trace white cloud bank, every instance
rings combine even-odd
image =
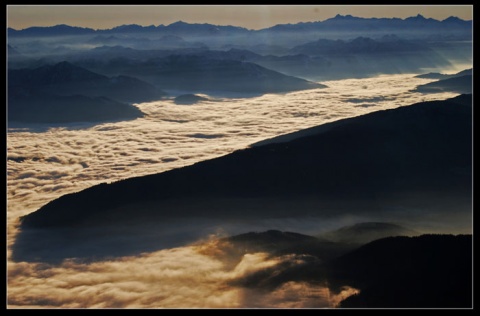
[[[232,267],[223,264],[221,260],[200,253],[197,245],[160,251],[136,257],[125,257],[114,260],[87,264],[71,262],[66,262],[59,266],[54,266],[26,263],[10,263],[8,269],[8,303],[10,308],[22,307],[75,308],[230,308],[275,307],[279,308],[326,307],[335,307],[342,298],[355,293],[355,289],[348,288],[340,294],[333,294],[323,285],[317,285],[304,282],[287,282],[273,290],[266,290],[236,286],[230,284],[232,280],[239,279],[266,268],[274,268],[289,257],[269,259],[266,253],[245,254],[239,263]]]
[[[425,95],[409,92],[413,87],[431,80],[415,78],[411,75],[390,75],[367,79],[354,79],[325,82],[330,88],[289,93],[284,95],[265,95],[257,98],[209,101],[190,106],[179,106],[170,101],[151,102],[136,105],[148,116],[133,121],[102,124],[81,129],[73,128],[52,128],[43,132],[15,131],[9,130],[7,141],[7,217],[8,246],[13,243],[16,231],[14,225],[19,217],[35,210],[46,203],[65,194],[78,191],[99,183],[160,172],[226,154],[264,139],[343,118],[351,117],[382,109],[388,109],[434,99],[445,99],[457,95],[450,93]],[[331,307],[338,303],[340,297],[329,295],[325,288],[305,283],[286,283],[272,292],[259,293],[255,290],[229,286],[227,281],[245,274],[249,271],[277,263],[260,254],[249,254],[232,270],[226,269],[219,260],[197,253],[193,247],[182,247],[144,255],[88,264],[68,262],[58,266],[46,266],[23,262],[8,262],[8,307],[129,307]],[[346,289],[342,295],[352,294],[353,289]]]

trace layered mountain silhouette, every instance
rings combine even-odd
[[[430,47],[428,43],[404,40],[394,36],[385,36],[380,39],[361,37],[350,40],[330,40],[324,39],[299,46],[279,55],[261,55],[248,49],[252,45],[246,45],[226,50],[201,48],[195,46],[173,49],[165,46],[149,49],[150,44],[141,45],[141,49],[134,48],[127,40],[122,39],[121,45],[114,45],[107,36],[105,44],[89,50],[84,50],[69,54],[54,54],[46,56],[45,60],[53,63],[63,60],[67,60],[75,64],[109,76],[116,76],[120,74],[127,74],[156,84],[160,87],[185,90],[193,83],[197,86],[201,83],[201,89],[242,91],[240,83],[250,85],[246,79],[254,80],[254,75],[245,72],[264,73],[264,68],[290,76],[316,81],[369,76],[384,73],[388,74],[418,72],[426,67],[430,68],[447,67],[451,66],[449,59]],[[278,81],[278,77],[270,73],[260,75],[271,81],[271,85],[280,84],[279,91],[288,90],[287,84]],[[211,80],[225,75],[227,79],[238,80],[236,85]],[[256,90],[277,91],[271,87],[262,87],[264,81],[256,78],[254,82],[261,85]],[[241,65],[245,66],[253,63],[263,68],[256,70],[252,68],[239,70]],[[164,78],[166,71],[170,71],[174,80],[171,84]],[[298,81],[289,80],[293,90],[298,90]],[[229,68],[238,78],[228,74]],[[464,49],[455,49],[462,53]],[[216,65],[210,70],[209,65]],[[180,76],[186,77],[183,82]],[[243,89],[252,90],[252,87]],[[38,65],[37,61],[32,64]]]
[[[473,304],[472,290],[473,286],[472,257],[472,235],[424,235],[416,237],[391,237],[374,241],[336,259],[328,263],[329,273],[328,279],[331,285],[343,286],[347,284],[360,290],[359,294],[349,297],[341,303],[340,307],[373,308],[471,308]]]
[[[8,37],[26,37],[39,36],[43,37],[54,36],[67,36],[113,34],[127,34],[192,36],[203,37],[207,36],[216,37],[234,37],[243,36],[260,38],[269,35],[275,35],[280,36],[295,33],[309,36],[313,33],[348,32],[390,33],[394,31],[419,37],[435,34],[465,39],[460,35],[469,36],[464,32],[472,31],[472,21],[466,21],[453,16],[442,21],[426,18],[420,15],[404,19],[394,18],[362,18],[349,15],[338,15],[325,21],[307,22],[302,22],[294,24],[280,24],[272,27],[259,30],[250,30],[240,27],[196,23],[192,24],[180,21],[167,25],[150,26],[130,25],[122,25],[111,29],[99,30],[63,25],[58,25],[50,27],[32,27],[21,30],[16,30],[8,27]]]
[[[143,116],[141,110],[127,103],[156,100],[166,96],[164,92],[141,80],[127,76],[107,77],[74,65],[68,62],[63,62],[53,65],[47,65],[32,69],[8,69],[8,120],[12,122],[33,123],[59,123],[82,122],[94,122],[114,120],[133,119]]]
[[[138,227],[133,236],[148,235],[147,229],[154,229],[156,223],[167,223],[172,220],[201,219],[210,223],[278,218],[327,217],[353,214],[367,216],[398,214],[398,209],[411,220],[423,216],[433,216],[438,220],[448,220],[449,216],[471,216],[472,164],[472,114],[471,95],[462,95],[452,99],[420,103],[343,120],[302,131],[218,158],[162,173],[94,186],[77,193],[65,195],[47,204],[36,211],[21,218],[21,230],[15,246],[22,247],[22,236],[33,236],[40,230],[48,237],[49,249],[62,248],[62,243],[54,246],[62,228],[70,232],[69,243],[84,239],[85,234],[95,239],[92,228],[104,231],[106,227]],[[42,237],[32,239],[42,249]],[[201,230],[201,221],[196,220],[197,230]]]
[[[200,42],[192,42],[184,40],[182,37],[174,35],[166,35],[154,40],[144,36],[139,37],[130,35],[125,36],[113,35],[98,35],[92,38],[91,38],[86,41],[87,44],[98,45],[122,46],[127,47],[142,47],[145,49],[160,49],[167,50],[186,48],[207,48],[207,46]]]
[[[471,67],[470,69],[466,69],[457,73],[453,74],[447,74],[431,72],[426,74],[423,74],[415,76],[416,78],[435,79],[439,80],[442,79],[446,79],[464,76],[467,75],[471,75],[473,74],[473,70]]]
[[[450,75],[446,75],[426,74],[423,78],[426,76],[431,78],[435,77],[440,78],[440,80],[432,82],[417,86],[413,91],[417,92],[426,93],[452,92],[459,93],[472,93],[473,87],[473,80],[472,69],[467,69],[456,74]]]
[[[33,27],[21,30],[8,29],[9,45],[26,54],[21,58],[10,58],[9,67],[29,67],[66,60],[85,67],[93,71],[112,76],[123,74],[130,75],[155,84],[162,89],[181,90],[181,93],[205,93],[209,90],[232,91],[239,93],[260,93],[292,91],[305,88],[305,83],[288,81],[293,90],[286,88],[287,82],[245,64],[251,63],[285,75],[314,81],[331,80],[355,77],[366,77],[380,74],[417,73],[426,68],[437,69],[448,67],[457,62],[466,63],[472,61],[472,22],[451,17],[442,21],[417,16],[405,19],[371,19],[338,15],[333,18],[321,21],[291,24],[282,24],[259,30],[249,30],[241,27],[206,24],[192,24],[180,21],[167,25],[149,26],[123,25],[110,29],[100,30],[64,25],[48,27]],[[185,55],[179,50],[201,50],[212,55],[218,55],[215,51],[227,52],[231,48],[247,51],[239,58],[230,55],[229,64],[224,60],[215,62],[206,61],[217,57],[202,58],[202,61],[185,61],[185,67],[181,67],[170,60],[158,60],[168,56]],[[252,77],[243,73],[242,66],[249,68],[248,73],[263,73],[270,83],[257,79],[253,85],[248,82]],[[217,79],[224,75],[230,80],[229,70],[239,76],[237,85]],[[181,72],[177,75],[172,74],[172,83],[164,77],[176,69],[168,67],[169,62]],[[188,90],[187,86],[193,86],[194,90]],[[111,49],[102,49],[107,44]],[[199,78],[205,78],[204,84]]]
[[[181,54],[152,59],[138,63],[127,63],[121,66],[124,73],[149,81],[165,90],[184,91],[189,93],[224,94],[232,93],[240,95],[245,94],[254,94],[277,93],[326,87],[325,85],[286,75],[263,67],[253,63],[234,60],[215,59],[195,54]]]
[[[232,94],[239,96],[246,94],[257,95],[268,93],[279,93],[325,87],[325,85],[286,75],[281,73],[261,66],[252,61],[248,61],[239,54],[232,54],[200,48],[191,48],[168,50],[142,50],[121,46],[102,46],[90,50],[66,56],[67,60],[86,68],[111,76],[117,76],[123,74],[141,79],[165,90],[171,90],[173,94],[191,94],[198,93],[227,95]],[[250,52],[251,56],[260,56],[255,54]],[[53,61],[59,57],[52,56]]]
[[[101,96],[111,98],[121,102],[128,102],[128,103],[157,100],[165,96],[165,92],[161,91],[150,84],[141,80],[127,76],[108,77],[77,66],[68,62],[61,62],[53,65],[47,65],[32,69],[11,69],[8,73],[8,81],[9,93],[15,94],[19,91],[33,91],[51,94],[62,95],[72,95],[77,94],[92,97],[97,97]]]
[[[370,34],[392,34],[392,32],[397,34],[408,35],[414,38],[420,38],[434,35],[441,36],[443,31],[443,36],[457,36],[466,35],[471,28],[471,21],[465,21],[455,17],[451,17],[441,21],[429,18],[428,19],[420,15],[409,17],[405,19],[393,18],[364,18],[347,15],[342,15],[338,14],[334,17],[323,21],[276,25],[270,28],[260,30],[259,33],[268,34],[281,34],[302,33],[310,35],[314,32],[326,34],[330,32],[343,32],[350,33],[350,38],[355,34],[359,32]]]

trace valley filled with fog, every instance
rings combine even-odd
[[[96,125],[77,123],[70,126],[50,127],[39,124],[20,128],[10,127],[8,137],[8,217],[12,220],[33,211],[47,202],[64,194],[79,191],[89,186],[103,182],[112,182],[130,177],[151,174],[189,165],[196,162],[227,154],[265,139],[325,123],[381,110],[405,106],[424,101],[445,99],[457,95],[449,92],[426,95],[409,91],[417,86],[433,80],[414,78],[413,74],[400,75],[387,75],[366,79],[353,79],[324,82],[329,88],[282,94],[270,94],[255,98],[235,99],[211,98],[207,101],[191,106],[176,105],[170,100],[136,104],[147,116],[128,122],[106,123]]]
[[[77,124],[65,127],[45,127],[37,124],[27,128],[10,128],[8,135],[8,241],[10,245],[14,242],[18,218],[65,194],[79,191],[95,184],[161,172],[230,153],[265,139],[321,124],[370,112],[410,105],[417,102],[454,97],[455,93],[423,94],[409,92],[417,85],[426,83],[432,80],[415,78],[413,74],[400,75],[387,75],[366,79],[353,79],[323,82],[329,88],[290,93],[282,95],[270,94],[255,98],[237,99],[214,99],[189,106],[177,105],[171,100],[136,104],[147,116],[132,121],[100,124],[93,126]],[[232,287],[225,290],[223,283],[259,268],[280,263],[255,254],[245,258],[234,270],[223,270],[222,262],[199,254],[194,245],[170,250],[163,250],[137,257],[127,257],[95,263],[66,263],[58,267],[41,267],[34,263],[9,262],[9,290],[12,300],[9,304],[21,306],[29,299],[35,297],[50,306],[73,307],[324,307],[332,307],[340,301],[341,295],[351,294],[352,289],[346,289],[340,296],[330,295],[327,288],[306,283],[288,283],[272,292],[259,293],[255,290]],[[370,218],[350,217],[334,218],[320,222],[298,221],[259,223],[238,227],[220,226],[199,239],[208,239],[212,233],[224,236],[243,231],[268,229],[299,230],[310,233],[321,232]],[[461,218],[458,232],[468,233],[469,228]],[[440,224],[432,223],[431,231],[449,230]],[[116,276],[120,270],[133,272],[127,276]],[[186,285],[195,288],[194,292],[185,292]],[[110,297],[116,296],[115,303],[106,303]],[[50,281],[44,282],[46,273]]]

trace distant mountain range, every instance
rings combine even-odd
[[[434,79],[438,79],[438,80],[442,79],[446,79],[463,76],[467,75],[471,75],[473,74],[473,70],[471,67],[470,69],[466,69],[457,73],[453,74],[448,74],[436,73],[430,72],[432,73],[423,74],[415,76],[417,78]]]
[[[9,93],[16,94],[19,90],[26,91],[41,91],[42,93],[62,95],[69,95],[78,94],[93,97],[104,96],[114,99],[118,101],[131,103],[136,102],[142,102],[161,99],[166,93],[156,88],[152,85],[136,78],[125,76],[108,77],[74,65],[68,62],[61,62],[53,65],[47,65],[32,69],[9,69],[8,74],[8,81]]]
[[[126,76],[119,76],[110,78],[90,71],[67,62],[63,62],[53,65],[47,65],[32,69],[8,69],[8,120],[12,122],[33,123],[59,123],[82,122],[97,122],[109,120],[132,119],[144,116],[138,108],[126,103],[157,100],[165,96],[164,92],[145,82],[138,79]]]
[[[233,26],[226,26],[207,24],[191,24],[180,21],[167,25],[150,26],[130,25],[123,25],[110,29],[100,30],[64,25],[58,25],[50,27],[31,27],[21,30],[16,30],[8,27],[8,36],[55,36],[78,35],[107,34],[154,33],[159,34],[201,36],[223,36],[276,34],[298,32],[310,32],[349,31],[390,32],[413,32],[422,33],[435,32],[447,34],[453,34],[460,32],[471,31],[472,21],[466,21],[453,16],[441,21],[424,17],[420,15],[404,19],[394,18],[364,18],[338,15],[325,21],[309,22],[302,22],[294,24],[281,24],[259,30],[249,30],[245,28]]]
[[[172,35],[165,35],[157,39],[151,39],[147,37],[124,36],[106,35],[98,35],[85,41],[86,44],[95,45],[125,46],[130,47],[141,47],[144,49],[170,49],[193,48],[207,48],[207,46],[200,42],[193,42],[187,41],[180,36]]]
[[[439,79],[439,80],[425,84],[417,86],[418,87],[412,91],[426,93],[452,92],[457,93],[472,93],[473,87],[473,69],[467,69],[458,73],[449,75],[436,73],[432,73],[416,76],[420,78]]]
[[[232,87],[225,87],[226,81],[214,82],[207,76],[224,76],[223,72],[231,68],[233,74],[240,75],[239,80],[243,79],[237,65],[251,63],[287,75],[315,81],[365,77],[380,74],[413,73],[418,72],[425,68],[435,68],[448,67],[452,64],[442,51],[432,48],[429,42],[408,40],[392,35],[386,35],[376,39],[365,36],[347,40],[336,40],[322,39],[312,42],[308,42],[290,49],[284,49],[282,55],[261,55],[250,50],[255,49],[256,45],[239,45],[240,48],[218,49],[213,50],[203,46],[164,44],[163,37],[158,40],[148,40],[156,45],[144,44],[140,45],[132,44],[133,39],[127,40],[123,38],[113,43],[105,36],[105,42],[91,49],[75,50],[61,54],[48,52],[41,58],[34,58],[35,54],[19,55],[13,55],[9,62],[9,68],[37,67],[45,63],[57,63],[65,60],[96,72],[111,76],[126,74],[157,84],[161,89],[168,89],[165,85],[170,85],[174,89],[185,90],[180,85],[198,87],[200,81],[202,91],[189,91],[190,93],[201,92],[207,88],[211,90],[232,90]],[[174,77],[170,79],[161,78],[163,74],[162,66],[167,71],[170,66],[177,76],[188,78],[185,82]],[[259,83],[257,90],[276,90]],[[186,62],[186,66],[173,69],[176,65],[172,62]],[[460,48],[455,44],[454,51],[463,52],[466,48]],[[279,84],[280,90],[289,89],[285,83]],[[218,65],[210,69],[204,69],[214,62]],[[293,90],[297,90],[298,82],[292,85]],[[172,42],[183,42],[179,39]],[[256,89],[245,87],[246,90]],[[448,47],[454,44],[444,44]],[[238,84],[236,90],[240,89]]]
[[[171,56],[160,59],[153,64],[149,62],[134,64],[124,62],[122,71],[134,76],[119,75],[108,77],[65,61],[51,65],[45,65],[34,68],[8,69],[8,121],[35,123],[63,123],[67,122],[117,120],[113,106],[118,109],[118,118],[136,118],[143,115],[138,109],[126,103],[145,102],[164,98],[167,94],[156,86],[177,91],[210,93],[215,94],[227,93],[236,95],[273,93],[326,87],[324,85],[285,75],[251,63],[236,61],[206,59],[188,55],[186,56]],[[183,97],[175,100],[180,104],[193,102]],[[143,78],[157,85],[151,84],[135,77]],[[91,102],[83,105],[82,102]]]
[[[212,95],[228,93],[240,94],[260,94],[285,92],[326,87],[325,85],[286,75],[263,67],[253,63],[240,61],[215,59],[196,55],[171,55],[166,57],[153,60],[124,69],[125,73],[138,77],[153,83],[165,90],[185,91],[191,93],[203,93]]]
[[[442,21],[427,19],[420,15],[404,19],[376,18],[362,18],[338,15],[333,18],[323,21],[278,25],[260,30],[249,30],[241,27],[206,24],[191,24],[180,21],[167,25],[149,26],[123,25],[107,30],[99,30],[63,25],[47,27],[33,27],[22,30],[8,29],[8,68],[32,68],[63,61],[67,61],[101,74],[110,76],[129,75],[157,85],[160,89],[177,90],[181,93],[203,93],[215,91],[258,94],[292,91],[308,88],[309,84],[268,73],[260,67],[286,75],[314,81],[367,77],[380,74],[418,73],[423,69],[447,68],[456,63],[472,63],[472,22],[451,17]],[[222,80],[217,78],[224,76],[228,72],[239,76],[240,84],[231,83],[236,77],[231,75]],[[251,82],[252,71],[267,79]],[[176,73],[174,61],[185,63],[185,67],[178,68],[181,73]],[[191,86],[194,90],[186,90],[184,86]],[[171,78],[163,78],[163,73]]]

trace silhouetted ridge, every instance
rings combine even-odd
[[[75,226],[130,221],[134,219],[151,221],[174,217],[195,216],[222,218],[294,217],[321,214],[329,209],[344,210],[353,208],[357,211],[388,208],[392,198],[399,197],[404,204],[407,196],[419,196],[414,208],[423,207],[432,209],[445,207],[445,202],[440,202],[440,198],[467,199],[471,196],[472,120],[471,95],[464,95],[445,101],[426,102],[390,110],[381,111],[324,125],[319,127],[291,134],[289,140],[237,151],[225,156],[162,173],[94,186],[75,194],[68,194],[47,204],[37,211],[22,218],[22,227]]]
[[[8,71],[8,83],[9,93],[14,95],[20,91],[31,91],[61,95],[73,95],[77,94],[94,97],[102,96],[109,97],[118,101],[125,102],[137,102],[158,99],[165,95],[163,91],[156,89],[153,85],[133,77],[125,76],[108,77],[74,65],[69,62],[64,61],[53,65],[46,65],[32,69],[13,69]]]
[[[423,235],[418,237],[391,237],[374,241],[336,259],[329,263],[329,277],[331,284],[339,286],[348,285],[360,289],[360,294],[348,298],[341,303],[341,307],[349,307],[432,308],[467,308],[472,307],[472,235]]]
[[[237,60],[217,59],[209,54],[173,54],[143,63],[128,68],[128,74],[142,78],[159,86],[166,90],[185,91],[192,93],[204,93],[212,95],[217,93],[258,94],[288,92],[293,91],[320,88],[324,89],[325,85],[286,75],[266,68],[251,62],[246,62]]]
[[[471,73],[470,75],[466,75],[456,76],[429,83],[423,85],[419,85],[414,91],[424,93],[439,93],[444,92],[467,93],[472,93],[473,85],[473,77]]]
[[[97,122],[123,120],[128,120],[142,117],[143,113],[137,108],[131,105],[123,103],[104,97],[91,97],[79,95],[65,96],[61,96],[36,93],[30,93],[28,96],[18,95],[14,97],[9,96],[9,101],[8,118],[9,122],[34,123],[56,123],[89,122]]]
[[[181,21],[174,22],[166,26],[161,24],[157,26],[142,26],[134,24],[128,25],[121,25],[110,29],[100,30],[96,30],[65,25],[58,25],[50,27],[32,27],[21,30],[17,30],[12,28],[8,28],[8,36],[47,36],[97,34],[124,33],[150,33],[154,32],[158,34],[162,33],[179,35],[184,34],[194,34],[198,36],[213,35],[233,35],[238,34],[253,35],[257,33],[290,32],[299,30],[310,31],[328,31],[333,28],[340,30],[350,29],[351,30],[359,29],[364,30],[385,30],[397,29],[403,31],[414,31],[421,27],[421,31],[434,31],[439,29],[452,32],[471,28],[472,21],[463,20],[453,16],[440,21],[432,18],[427,19],[420,15],[403,19],[395,18],[364,18],[347,15],[338,15],[325,21],[307,22],[301,22],[293,24],[278,24],[272,27],[261,29],[257,31],[247,29],[242,27],[195,23],[188,23]]]
[[[126,76],[107,77],[74,65],[66,61],[51,65],[46,65],[32,69],[8,69],[8,118],[9,122],[34,123],[98,122],[109,120],[133,119],[144,116],[138,108],[126,103],[157,100],[163,97],[165,93],[150,84],[135,78]]]

